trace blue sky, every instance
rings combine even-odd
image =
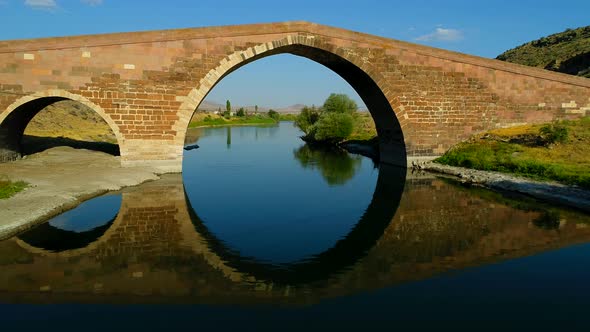
[[[545,35],[590,24],[590,0],[559,1],[529,0],[494,1],[460,0],[431,1],[415,0],[314,1],[303,0],[295,1],[236,1],[232,0],[216,1],[173,1],[71,0],[0,0],[0,40],[117,32],[285,21],[290,20],[304,20],[485,57],[493,58],[504,51]],[[229,98],[234,105],[261,105],[279,107],[299,103],[320,105],[330,92],[344,92],[359,98],[340,77],[316,63],[289,55],[281,55],[263,59],[248,65],[226,77],[208,96],[209,100],[223,102]]]

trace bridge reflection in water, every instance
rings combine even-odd
[[[227,247],[209,231],[187,199],[180,175],[168,175],[163,180],[124,190],[117,215],[82,229],[69,229],[58,223],[49,223],[0,243],[0,302],[47,302],[49,292],[51,302],[150,303],[188,302],[193,303],[312,303],[328,297],[336,297],[395,285],[404,282],[428,278],[441,273],[533,254],[590,240],[590,217],[558,209],[545,210],[532,203],[517,202],[489,192],[463,188],[444,180],[427,175],[407,176],[397,168],[382,166],[373,199],[360,220],[347,236],[336,242],[330,249],[304,260],[282,265],[258,261],[253,257],[245,257]],[[52,240],[52,234],[62,237],[62,241]]]

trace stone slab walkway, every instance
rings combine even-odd
[[[120,159],[104,153],[86,150],[79,150],[68,147],[56,147],[14,162],[0,164],[0,176],[4,175],[14,181],[21,180],[31,184],[28,188],[12,197],[7,199],[0,200],[0,239],[7,238],[47,220],[49,218],[72,208],[86,200],[106,192],[140,184],[147,181],[160,179],[158,174],[162,172],[155,169],[143,167],[134,167],[124,168],[120,166]]]

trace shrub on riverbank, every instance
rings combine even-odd
[[[336,94],[332,93],[326,100],[321,108],[309,107],[304,107],[302,111],[295,121],[295,125],[301,129],[305,134],[302,139],[309,142],[335,144],[342,141],[347,138],[352,134],[354,126],[354,118],[357,108],[356,103],[345,94]]]
[[[489,171],[496,171],[517,174],[540,180],[553,180],[590,189],[590,116],[582,119],[573,121],[564,121],[542,125],[531,125],[495,130],[474,137],[468,141],[456,145],[435,161],[444,164]]]
[[[4,199],[8,198],[25,189],[28,185],[28,184],[22,181],[13,182],[5,178],[0,178],[0,199]]]

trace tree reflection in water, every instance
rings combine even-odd
[[[295,158],[301,165],[304,169],[319,170],[322,176],[329,185],[333,186],[338,185],[342,185],[354,177],[354,176],[360,168],[362,157],[357,155],[353,155],[348,153],[341,148],[328,146],[306,144],[293,151]]]

